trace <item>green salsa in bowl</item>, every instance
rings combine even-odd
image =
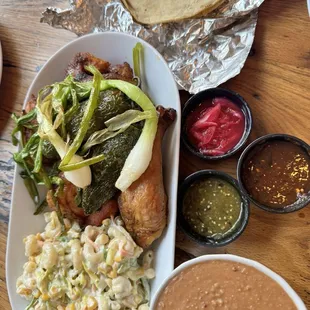
[[[237,181],[227,174],[219,171],[209,170],[202,170],[191,175],[184,180],[179,189],[178,210],[178,222],[183,231],[192,239],[201,244],[209,246],[223,246],[235,240],[244,230],[247,224],[249,215],[249,200],[239,189]]]

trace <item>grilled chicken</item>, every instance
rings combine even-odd
[[[31,96],[28,102],[27,102],[23,111],[23,115],[27,114],[28,113],[34,109],[36,105],[36,97],[33,95],[31,95]],[[27,142],[29,140],[33,133],[33,130],[29,128],[23,127],[22,128],[25,138],[25,142]],[[36,123],[37,125],[37,121],[35,118],[31,123],[35,125]]]
[[[100,226],[103,220],[112,216],[115,216],[118,212],[118,208],[117,201],[112,199],[104,203],[100,209],[96,212],[90,215],[85,215],[84,210],[76,205],[76,200],[77,190],[76,186],[71,183],[62,176],[64,183],[64,187],[62,192],[58,194],[57,199],[59,208],[61,212],[64,217],[72,220],[76,220],[82,225],[89,225]],[[51,189],[47,194],[46,199],[49,206],[52,210],[56,210],[56,208],[53,197],[54,193]]]
[[[61,193],[58,194],[57,199],[59,208],[61,212],[64,217],[70,219],[83,220],[86,216],[83,210],[83,209],[77,207],[75,202],[75,198],[77,194],[77,190],[76,186],[75,186],[64,178],[63,179],[64,183],[64,187]],[[52,190],[49,190],[46,197],[46,200],[49,206],[52,210],[56,210],[56,208],[53,197],[54,193]]]
[[[123,80],[128,82],[133,83],[133,72],[130,66],[127,62],[123,62],[125,63],[119,65],[111,66],[110,71],[111,72],[103,74],[104,78],[107,79],[114,79]]]
[[[125,191],[121,193],[118,200],[121,216],[124,221],[126,228],[139,246],[146,248],[155,240],[161,236],[162,232],[166,225],[167,219],[167,198],[163,184],[162,165],[162,155],[161,151],[162,141],[165,132],[168,127],[174,120],[176,116],[175,110],[171,109],[165,109],[162,107],[158,107],[159,117],[159,122],[156,136],[153,147],[152,158],[148,168],[141,177],[137,180]]]
[[[85,66],[92,65],[96,67],[101,73],[109,73],[110,63],[101,59],[100,59],[89,53],[83,52],[79,53],[77,53],[69,64],[66,71],[67,75],[72,75],[76,80],[80,81],[84,81],[90,79],[92,79],[92,76],[88,74],[86,70],[84,68]]]
[[[36,97],[32,94],[29,101],[26,103],[25,108],[23,111],[23,114],[27,114],[28,113],[34,109],[36,105]]]
[[[86,71],[84,67],[88,65],[92,65],[96,67],[103,75],[104,79],[116,79],[123,80],[129,82],[133,82],[133,71],[128,63],[121,64],[113,66],[108,62],[98,58],[93,55],[89,53],[84,53],[80,52],[82,53],[77,53],[73,59],[69,64],[66,71],[67,75],[71,74],[75,79],[82,82],[83,81],[91,80],[92,76]]]
[[[88,216],[85,221],[85,225],[99,226],[101,225],[103,220],[112,216],[114,217],[119,213],[117,201],[113,199],[111,199],[106,202],[99,210],[89,215]]]
[[[58,203],[60,210],[64,217],[77,220],[82,224],[91,225],[100,225],[103,219],[114,216],[118,213],[118,204],[127,229],[141,247],[146,248],[156,239],[160,236],[166,225],[167,217],[167,198],[163,183],[161,145],[165,131],[170,124],[174,121],[176,114],[174,110],[158,107],[159,117],[159,124],[153,148],[152,158],[148,168],[140,178],[136,181],[124,192],[119,197],[118,202],[114,199],[108,201],[96,212],[88,216],[84,213],[83,209],[78,207],[75,200],[77,193],[77,188],[71,183],[62,177],[64,181],[64,187],[63,191],[57,198]],[[102,74],[105,79],[120,79],[133,83],[133,71],[127,62],[121,65],[111,66],[109,62],[100,59],[89,53],[78,53],[69,64],[66,73],[72,75],[76,80],[81,81],[91,80],[92,76],[83,68],[87,65],[94,65]],[[46,199],[50,208],[55,210],[55,205],[52,191],[48,191]],[[33,96],[26,107],[26,113],[35,107],[35,99]]]

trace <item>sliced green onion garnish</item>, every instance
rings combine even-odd
[[[61,170],[64,171],[70,171],[82,168],[83,167],[89,166],[97,163],[105,159],[105,155],[103,154],[97,156],[78,162],[73,164],[69,164],[62,167]]]
[[[75,138],[61,162],[59,168],[61,168],[69,163],[73,156],[82,144],[84,138],[89,126],[89,123],[98,104],[100,89],[100,83],[102,79],[102,75],[94,66],[89,66],[85,68],[94,74],[93,86],[91,92],[90,97],[87,104],[79,129]]]

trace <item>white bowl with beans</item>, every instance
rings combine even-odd
[[[215,255],[204,255],[186,262],[177,267],[171,274],[162,284],[155,294],[151,304],[151,310],[158,310],[209,309],[251,309],[255,310],[260,309],[268,310],[279,309],[289,309],[306,310],[307,308],[301,299],[289,284],[280,276],[265,266],[253,260],[233,255],[225,254],[219,254]]]

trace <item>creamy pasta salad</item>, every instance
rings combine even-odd
[[[142,256],[142,248],[138,247],[125,229],[120,218],[104,220],[101,227],[87,226],[83,231],[78,223],[64,219],[64,229],[55,212],[44,214],[47,224],[43,233],[28,236],[24,239],[25,247],[25,253],[29,261],[24,265],[23,273],[17,280],[17,293],[30,301],[27,310],[46,310],[50,309],[65,310],[89,310],[93,309],[108,310],[132,309],[145,310],[149,309],[148,304],[150,292],[148,281],[154,277],[155,273],[152,267],[153,254],[150,250]]]

